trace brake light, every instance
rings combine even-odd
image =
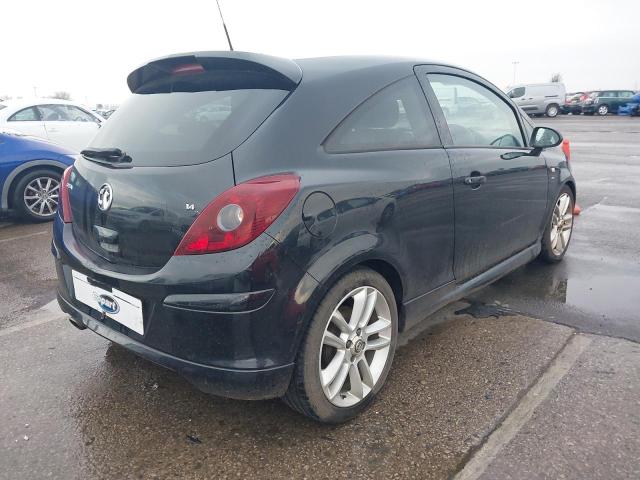
[[[172,74],[177,75],[186,75],[190,74],[203,73],[205,70],[203,66],[199,64],[185,64],[172,68]]]
[[[231,250],[244,246],[254,240],[269,227],[289,204],[299,190],[299,177],[292,174],[281,174],[257,178],[237,185],[224,192],[207,205],[190,227],[175,251],[174,255],[193,255],[219,252]]]
[[[562,143],[562,147],[561,147],[567,161],[568,162],[569,162],[571,157],[570,144],[569,140],[565,139],[564,139]]]
[[[64,223],[72,223],[72,214],[69,196],[69,181],[72,171],[72,166],[67,167],[63,174],[60,187],[60,204],[62,208],[61,212],[62,219]]]

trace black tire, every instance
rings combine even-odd
[[[568,185],[563,186],[558,195],[554,204],[554,210],[562,194],[569,194],[570,202],[568,209],[572,216],[572,226],[569,238],[566,243],[564,250],[560,253],[555,252],[552,246],[551,233],[553,228],[552,223],[554,212],[552,209],[551,217],[548,221],[543,235],[541,244],[542,248],[539,257],[542,260],[548,263],[558,263],[563,259],[568,249],[572,235],[573,229],[573,210],[575,203],[575,199],[572,190]]]
[[[597,110],[597,114],[601,116],[605,116],[608,115],[609,111],[609,106],[606,104],[602,104],[598,106]],[[602,109],[602,113],[601,111]]]
[[[392,363],[397,341],[398,323],[397,307],[392,289],[381,275],[369,268],[359,268],[343,277],[328,291],[316,310],[298,354],[294,371],[288,390],[283,398],[284,402],[293,409],[315,420],[325,423],[342,423],[355,417],[369,406],[384,384]],[[330,402],[323,390],[320,381],[320,356],[325,329],[334,310],[349,293],[361,286],[370,286],[376,288],[385,298],[389,306],[392,330],[390,347],[386,363],[378,380],[371,391],[355,405],[347,407],[339,407]]]
[[[11,206],[19,216],[25,219],[36,223],[50,221],[54,218],[57,210],[57,207],[51,212],[47,208],[41,216],[29,209],[25,199],[25,191],[30,184],[40,178],[45,179],[53,179],[58,185],[61,180],[61,173],[55,170],[43,168],[30,171],[26,174],[19,178],[13,189],[12,201]],[[29,193],[33,193],[30,189]]]
[[[554,118],[558,116],[560,109],[559,111],[559,106],[556,104],[551,104],[547,106],[545,113],[546,116],[550,118]]]

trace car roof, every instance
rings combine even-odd
[[[157,58],[139,67],[129,74],[127,81],[131,91],[135,91],[139,86],[147,81],[154,73],[162,70],[167,71],[181,62],[197,62],[199,58],[219,59],[227,64],[232,61],[243,62],[247,64],[257,64],[275,71],[296,83],[336,76],[354,74],[360,71],[387,71],[406,72],[410,73],[415,65],[428,64],[434,64],[455,67],[452,65],[422,58],[365,55],[357,56],[335,56],[304,58],[294,60],[249,52],[233,51],[201,51],[181,53]]]

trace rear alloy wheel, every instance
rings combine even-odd
[[[284,399],[291,407],[306,415],[322,422],[337,423],[351,419],[367,407],[385,382],[395,351],[397,332],[397,312],[393,292],[387,282],[377,273],[368,269],[360,269],[342,278],[327,294],[317,310],[299,356],[289,390]]]
[[[53,218],[57,211],[59,199],[60,177],[59,173],[49,170],[37,170],[29,173],[20,179],[15,188],[12,205],[22,217],[37,222],[49,221]]]
[[[609,113],[609,109],[608,105],[604,104],[602,105],[600,105],[597,110],[598,115],[605,116]]]
[[[552,118],[556,117],[559,113],[559,109],[557,105],[553,104],[552,104],[547,107],[546,112],[546,116]]]
[[[541,256],[542,259],[551,263],[559,262],[564,256],[568,248],[572,233],[573,225],[573,215],[574,201],[573,194],[570,188],[565,185],[561,191],[556,201],[551,220],[546,229],[543,238]]]

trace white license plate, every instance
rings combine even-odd
[[[75,298],[86,305],[102,313],[121,324],[142,335],[144,334],[142,305],[140,300],[113,288],[111,292],[93,285],[88,282],[87,276],[72,270],[73,283],[75,292]]]

